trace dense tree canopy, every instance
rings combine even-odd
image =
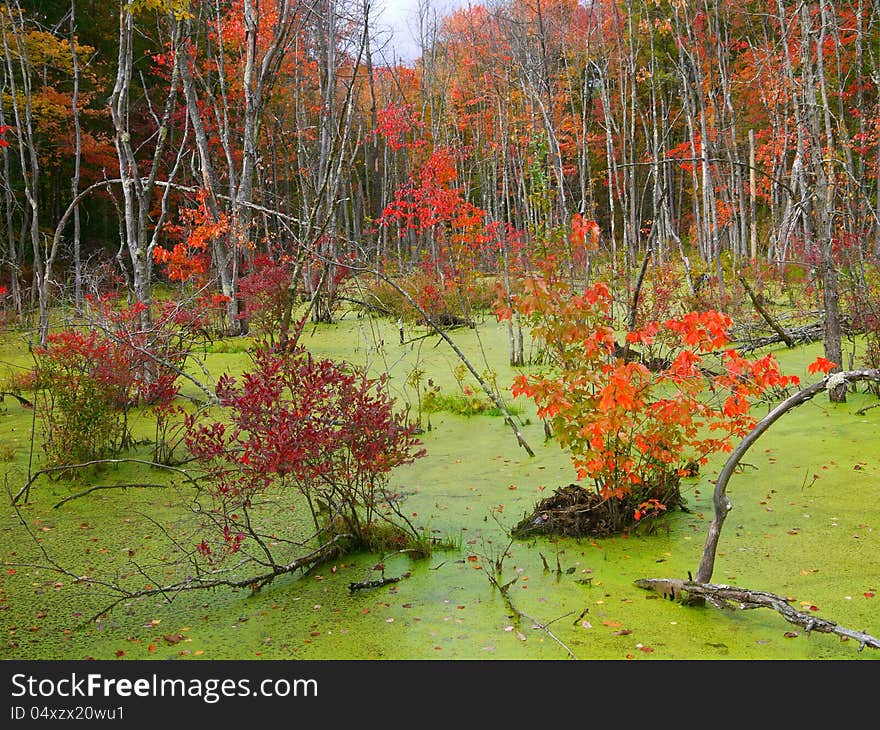
[[[237,284],[259,253],[298,263],[296,285],[309,297],[325,297],[314,316],[327,319],[341,264],[352,260],[404,271],[428,259],[439,273],[466,249],[476,265],[496,272],[516,249],[555,251],[574,277],[591,258],[565,234],[574,214],[599,222],[597,247],[631,265],[650,247],[659,261],[682,260],[688,278],[709,271],[724,293],[726,262],[768,261],[805,270],[845,267],[880,251],[877,103],[877,6],[862,2],[591,2],[515,0],[470,6],[441,18],[424,34],[422,56],[410,66],[389,64],[369,3],[317,0],[206,3],[189,0],[146,0],[112,3],[48,1],[22,5],[16,0],[3,7],[2,119],[9,145],[2,150],[3,281],[14,309],[120,280],[145,302],[155,277],[175,279],[174,254],[206,258],[203,280],[229,299],[229,329],[239,328]]]

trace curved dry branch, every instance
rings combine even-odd
[[[33,473],[12,499],[11,504],[16,505],[23,495],[29,495],[30,489],[36,480],[45,475],[77,469],[82,469],[105,464],[121,464],[130,463],[159,468],[179,474],[192,484],[198,486],[195,478],[185,470],[178,467],[141,459],[131,458],[108,458],[106,459],[98,459],[79,463],[46,467]],[[61,506],[59,502],[56,507]]]
[[[141,488],[155,488],[164,489],[169,487],[169,484],[146,483],[120,483],[122,484],[95,485],[89,488],[66,497],[56,503],[53,507],[55,509],[72,500],[86,496],[91,493],[101,490],[116,489]]]
[[[414,299],[409,293],[389,277],[377,271],[373,271],[372,273],[378,276],[395,289],[421,315],[424,320],[450,347],[467,368],[498,409],[504,414],[504,421],[511,428],[518,443],[527,452],[530,457],[534,457],[534,453],[513,418],[503,401],[478,372],[462,351],[448,335]]]
[[[726,493],[727,484],[743,456],[766,431],[786,413],[807,402],[826,389],[832,389],[841,385],[865,380],[880,381],[880,369],[863,369],[832,373],[816,383],[805,388],[782,401],[754,426],[752,430],[731,453],[716,482],[713,499],[715,511],[713,519],[709,527],[702,557],[695,579],[696,583],[706,584],[710,581],[714,568],[715,557],[722,527],[727,515],[732,510],[732,505]]]

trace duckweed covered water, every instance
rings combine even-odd
[[[399,554],[385,560],[386,576],[411,575],[392,586],[349,593],[349,583],[377,577],[377,555],[347,555],[305,576],[286,576],[256,593],[218,589],[121,603],[104,619],[87,621],[110,601],[108,593],[47,569],[23,565],[48,563],[40,549],[74,571],[132,574],[135,565],[153,564],[168,550],[168,540],[156,524],[171,518],[169,494],[159,489],[101,491],[54,509],[53,504],[84,486],[40,480],[21,511],[33,530],[30,536],[5,498],[0,527],[0,620],[7,633],[0,641],[0,657],[25,659],[142,658],[253,659],[566,659],[566,649],[527,618],[517,620],[487,574],[511,542],[505,533],[541,498],[574,478],[567,456],[554,442],[546,442],[529,403],[522,402],[525,435],[536,454],[530,459],[500,418],[435,413],[423,418],[426,457],[394,474],[394,485],[407,495],[404,507],[414,523],[456,546],[419,561]],[[856,415],[874,396],[851,394],[847,404],[833,405],[822,395],[788,415],[758,442],[728,486],[734,509],[724,526],[713,580],[777,593],[793,599],[793,605],[851,628],[880,634],[880,539],[878,535],[880,409]],[[872,652],[822,633],[807,636],[770,610],[737,611],[684,607],[637,588],[633,581],[646,577],[683,578],[698,565],[711,512],[712,482],[725,460],[720,455],[682,488],[691,512],[670,513],[654,532],[600,540],[540,539],[511,543],[499,581],[517,579],[508,592],[517,610],[543,624],[580,659],[870,659]],[[388,371],[393,394],[417,416],[416,386],[425,387],[429,378],[445,392],[457,392],[457,356],[433,335],[401,347],[394,325],[349,314],[336,324],[306,329],[303,342],[315,353],[369,364],[374,372]],[[477,366],[507,385],[512,377],[504,329],[489,320],[475,330],[459,329],[451,334]],[[8,458],[2,465],[8,489],[17,492],[27,473],[31,413],[9,400],[0,416],[0,441]],[[247,368],[245,348],[225,345],[206,357],[211,373]],[[815,346],[777,353],[784,370],[802,374],[821,349]],[[0,358],[11,367],[28,363],[19,341],[7,337]],[[102,481],[144,479],[144,473],[127,465],[101,475]],[[142,574],[144,585],[162,579],[160,566]]]

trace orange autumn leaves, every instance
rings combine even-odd
[[[691,312],[677,318],[649,322],[626,336],[626,352],[615,342],[610,289],[600,281],[574,297],[555,271],[552,261],[543,263],[540,274],[527,280],[513,307],[530,325],[533,336],[544,345],[547,365],[542,372],[516,377],[512,393],[529,397],[537,404],[539,417],[549,422],[560,446],[568,450],[579,479],[591,481],[603,497],[620,499],[632,492],[637,498],[644,495],[639,516],[662,512],[662,504],[651,500],[658,489],[692,473],[693,465],[704,464],[711,453],[731,451],[733,438],[745,436],[755,422],[749,411],[754,400],[769,389],[797,385],[798,378],[781,374],[772,355],[751,361],[730,348],[727,333],[731,319],[717,311]]]
[[[594,221],[584,218],[579,212],[572,217],[569,236],[570,243],[575,247],[584,247],[588,250],[593,251],[598,250],[600,231],[599,225]]]
[[[808,371],[810,374],[823,373],[828,373],[838,367],[838,365],[824,357],[820,356],[808,366]]]
[[[178,236],[182,239],[169,250],[158,245],[153,251],[153,258],[156,263],[164,265],[169,279],[173,281],[201,280],[207,274],[211,265],[211,245],[215,239],[227,234],[230,228],[229,219],[226,214],[212,215],[207,206],[207,191],[199,190],[196,195],[197,207],[182,210],[180,216],[181,224],[166,226],[171,236]]]

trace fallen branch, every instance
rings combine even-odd
[[[768,608],[777,612],[790,623],[802,627],[807,635],[814,631],[838,635],[846,640],[852,639],[859,642],[859,652],[866,647],[880,649],[880,640],[862,631],[856,631],[841,626],[835,622],[795,610],[784,597],[767,592],[720,584],[702,583],[688,580],[664,579],[641,579],[634,582],[638,587],[656,592],[666,598],[684,603],[708,602],[717,608],[727,610],[747,610],[757,608]]]
[[[11,392],[5,391],[0,393],[0,401],[4,400],[7,395],[14,398],[19,402],[21,406],[31,409],[33,408],[33,403],[27,399],[18,394]]]
[[[746,354],[765,347],[787,341],[776,332],[771,335],[760,337],[753,337],[749,328],[739,327],[735,335],[734,343],[737,351],[741,353]],[[784,329],[785,334],[795,345],[806,344],[822,340],[824,336],[824,326],[822,321],[812,323]],[[855,329],[846,322],[841,322],[842,332],[849,334],[857,333]]]
[[[762,337],[753,337],[749,329],[739,328],[739,334],[735,336],[736,350],[744,354],[784,341],[778,333]],[[808,344],[822,339],[824,334],[822,322],[813,323],[787,329],[786,334],[794,344]]]
[[[77,493],[67,496],[54,505],[53,508],[57,509],[67,502],[79,498],[83,497],[95,491],[101,490],[112,489],[143,488],[168,488],[170,484],[142,483],[121,483],[123,484],[100,485],[96,485]]]
[[[186,480],[197,486],[196,481],[188,472],[183,469],[153,461],[133,458],[107,458],[78,463],[46,467],[33,473],[12,499],[12,505],[16,505],[23,495],[29,498],[30,489],[34,482],[41,476],[78,469],[83,469],[101,465],[138,464],[167,470],[181,475]]]
[[[312,551],[287,563],[267,566],[269,570],[256,575],[239,578],[243,568],[254,563],[254,559],[245,559],[232,566],[193,576],[165,585],[137,590],[129,590],[118,584],[93,578],[87,575],[78,576],[51,559],[39,543],[48,564],[20,563],[6,563],[5,565],[20,567],[30,567],[53,571],[73,578],[75,583],[99,586],[107,589],[118,596],[79,625],[85,626],[107,614],[122,602],[148,597],[161,596],[169,603],[179,594],[190,591],[227,587],[235,589],[250,589],[252,593],[257,593],[276,578],[329,560],[339,554],[338,542],[351,538],[351,534],[343,533],[317,547]],[[19,519],[35,541],[38,541],[19,512],[19,508],[15,506]]]
[[[407,572],[399,576],[393,577],[383,577],[378,579],[354,582],[349,583],[349,588],[350,594],[354,594],[356,591],[381,587],[399,582],[404,579],[410,577],[411,573]]]
[[[744,277],[740,276],[739,279],[757,312],[759,313],[768,325],[785,343],[790,348],[794,347],[794,342],[791,337],[762,305],[759,299]]]

